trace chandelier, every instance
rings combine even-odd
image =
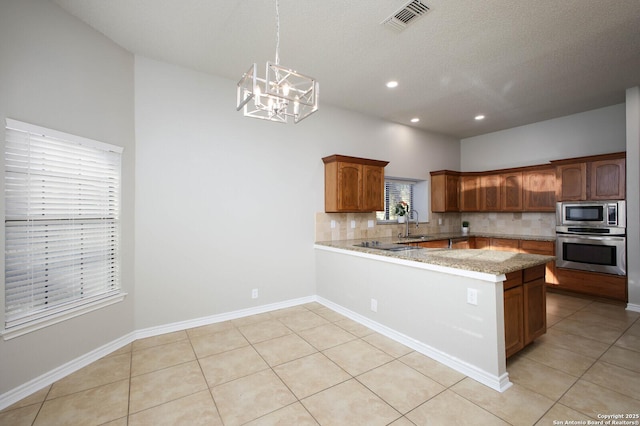
[[[237,110],[244,109],[244,116],[285,123],[289,117],[293,117],[294,123],[297,123],[318,110],[318,98],[319,84],[315,79],[280,65],[279,60],[280,28],[279,7],[278,0],[276,0],[276,42],[275,63],[267,62],[265,78],[258,77],[256,62],[250,67],[237,84]]]

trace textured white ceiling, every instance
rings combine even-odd
[[[330,104],[397,122],[463,138],[624,102],[626,88],[640,85],[640,0],[423,0],[432,10],[400,34],[379,25],[408,0],[280,0],[280,64],[312,76],[320,82],[320,104]],[[275,59],[275,0],[53,0],[59,5],[131,52],[224,77],[236,82],[254,61],[261,69],[265,61]],[[390,78],[399,81],[399,87],[391,91],[384,85]],[[474,116],[481,113],[488,118],[476,123]],[[415,125],[408,122],[414,115],[422,120]]]

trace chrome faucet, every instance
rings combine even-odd
[[[417,211],[415,210],[411,210],[407,212],[407,217],[405,221],[405,233],[404,237],[407,238],[410,236],[409,225],[410,220],[409,216],[410,217],[412,213],[415,213],[416,217],[415,221],[417,229],[419,226],[419,215]]]

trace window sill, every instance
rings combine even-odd
[[[45,317],[33,320],[23,324],[13,326],[4,330],[0,333],[4,341],[9,340],[26,334],[61,322],[102,308],[123,301],[128,293],[121,292],[116,294],[79,306],[68,309],[64,311],[52,314]]]

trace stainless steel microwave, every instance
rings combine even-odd
[[[572,202],[558,202],[556,212],[556,226],[579,226],[597,228],[626,228],[626,202],[621,200],[619,201],[594,201]]]

